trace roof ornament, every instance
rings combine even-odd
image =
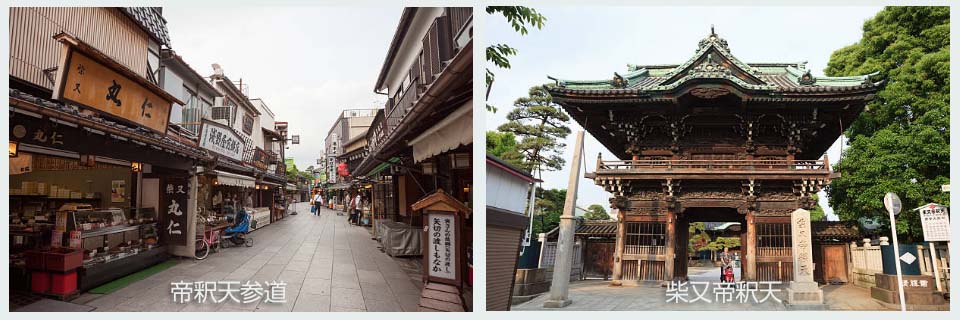
[[[811,70],[806,70],[804,74],[798,79],[799,84],[802,85],[812,85],[816,83],[816,79],[812,75],[810,71]]]
[[[719,37],[715,32],[714,26],[711,24],[710,35],[706,38],[699,42],[699,49],[704,49],[707,45],[712,44],[716,47],[724,50],[729,52],[728,44],[726,40]]]
[[[625,78],[624,78],[620,75],[618,73],[614,72],[614,76],[610,83],[613,87],[618,88],[626,88],[628,83]]]

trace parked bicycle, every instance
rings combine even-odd
[[[212,248],[213,252],[218,252],[223,242],[221,230],[228,226],[226,225],[206,225],[202,234],[197,236],[195,248],[195,257],[198,261],[207,258]]]

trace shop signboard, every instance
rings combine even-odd
[[[72,146],[80,143],[79,136],[70,133],[71,126],[61,125],[51,121],[47,121],[22,115],[14,112],[14,116],[10,120],[9,132],[10,140],[32,145],[62,149],[68,146]]]
[[[423,255],[424,281],[441,283],[461,288],[463,277],[463,267],[466,262],[464,252],[465,243],[462,232],[463,217],[471,211],[463,203],[441,190],[424,197],[410,206],[412,210],[422,212],[423,220],[423,229],[421,245]]]
[[[95,59],[96,54],[81,53],[74,45],[66,45],[58,67],[59,75],[56,81],[53,99],[72,102],[162,133],[166,133],[172,102],[182,103],[157,86],[115,62],[107,61],[103,58]],[[66,43],[72,40],[60,40]]]
[[[256,168],[263,170],[267,170],[267,160],[271,157],[262,148],[257,147],[253,154],[253,158],[252,165]]]
[[[924,241],[930,242],[939,241],[950,241],[950,228],[947,207],[932,203],[919,208],[922,227],[924,237]]]
[[[163,185],[162,194],[161,210],[163,213],[160,228],[161,239],[168,245],[187,245],[187,240],[186,231],[188,224],[187,213],[189,194],[189,180],[186,178],[178,178],[166,178]]]
[[[456,233],[456,217],[454,214],[442,212],[430,212],[427,219],[429,223],[427,230],[429,253],[427,266],[430,277],[434,277],[452,280],[457,280]]]
[[[200,142],[200,147],[209,150],[213,152],[227,157],[237,161],[243,161],[243,153],[245,144],[239,135],[235,131],[230,128],[215,122],[204,120],[202,123]]]

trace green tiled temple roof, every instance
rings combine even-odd
[[[698,50],[691,58],[679,65],[636,65],[628,64],[626,72],[621,74],[615,72],[611,78],[599,80],[568,80],[547,76],[555,82],[549,85],[551,92],[573,94],[587,93],[618,94],[654,94],[672,91],[692,80],[704,79],[725,80],[747,90],[774,92],[839,92],[872,88],[878,85],[869,79],[877,73],[861,76],[839,77],[813,76],[806,67],[806,62],[788,63],[744,63],[731,54],[726,41],[711,31],[711,35],[700,41]]]

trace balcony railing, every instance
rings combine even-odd
[[[598,160],[597,172],[644,172],[653,171],[684,172],[739,171],[745,172],[768,171],[820,171],[829,170],[829,164],[826,159],[822,160],[696,160]]]
[[[372,145],[380,146],[384,139],[387,139],[433,82],[445,69],[447,62],[455,56],[456,50],[454,38],[472,18],[472,8],[448,8],[445,15],[436,18],[431,24],[422,40],[422,49],[418,54],[417,58],[406,72],[411,80],[407,86],[401,88],[402,92],[398,95],[388,99],[384,108],[385,112],[383,127],[383,132]]]

